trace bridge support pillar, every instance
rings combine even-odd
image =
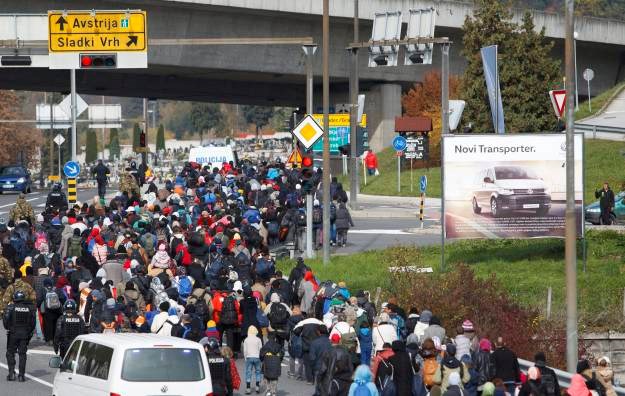
[[[369,138],[369,145],[373,150],[377,152],[390,145],[393,137],[395,134],[394,127],[395,117],[401,116],[402,112],[401,101],[402,90],[400,84],[379,84],[373,86],[370,90],[366,91],[365,112],[367,115],[367,126]]]

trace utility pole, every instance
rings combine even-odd
[[[566,200],[565,223],[565,255],[566,277],[566,305],[567,309],[566,320],[566,328],[567,340],[566,345],[567,369],[570,373],[575,373],[578,357],[577,303],[576,236],[577,238],[575,205],[574,162],[574,106],[576,93],[575,88],[574,41],[574,0],[566,0],[565,7],[565,45],[566,107]]]
[[[442,104],[441,102],[442,110],[442,134],[449,134],[449,56],[450,44],[446,43],[441,45],[442,57],[441,96]]]
[[[323,145],[323,179],[322,183],[323,189],[323,262],[325,266],[330,262],[330,208],[331,203],[330,190],[330,178],[331,170],[330,163],[329,128],[329,0],[323,0],[322,39],[322,73],[323,93],[322,97],[323,107],[323,126],[324,130]]]
[[[357,106],[359,89],[358,64],[358,48],[353,48],[349,50],[351,52],[352,70],[350,77],[350,100],[351,104],[350,111],[350,165],[349,169],[350,177],[350,205],[353,210],[358,210],[357,200],[359,189],[359,166],[357,146],[358,124],[358,114],[359,110]],[[355,43],[359,41],[359,0],[354,0],[353,41]]]
[[[305,45],[303,48],[306,58],[306,111],[307,115],[313,114],[313,57],[316,51],[317,47],[316,45]],[[312,191],[308,191],[306,197],[306,227],[307,231],[306,238],[306,256],[309,258],[314,258],[313,239],[313,221],[312,217],[313,207],[313,196]],[[295,113],[293,113],[294,121],[294,127],[295,125]],[[297,143],[294,143],[294,148],[297,149]]]
[[[143,122],[144,126],[143,130],[145,135],[146,147],[142,149],[146,150],[146,151],[142,151],[141,155],[142,157],[142,163],[146,166],[147,166],[147,147],[148,147],[147,143],[148,139],[147,140],[148,118],[148,100],[147,98],[143,98]]]
[[[77,103],[76,80],[76,69],[71,69],[70,72],[71,98],[71,126],[72,124],[71,132],[71,161],[77,161],[77,126],[76,122],[77,116]]]
[[[101,154],[100,159],[103,160],[104,160],[104,150],[106,145],[105,140],[105,127],[103,126],[101,130],[101,141],[102,139]],[[102,95],[101,99],[103,107],[104,110],[105,99],[104,95],[103,97]],[[106,118],[106,112],[105,114],[105,120]]]

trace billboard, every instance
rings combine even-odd
[[[336,114],[329,114],[329,130],[324,129],[325,134],[329,135],[330,143],[330,154],[339,154],[339,147],[350,143],[350,113],[338,113]],[[367,121],[367,117],[364,113],[362,119],[359,124],[363,141],[358,150],[360,156],[364,150],[368,148]],[[313,145],[312,150],[319,153],[323,151],[323,136]],[[313,114],[313,117],[318,124],[323,128],[323,114]]]
[[[519,238],[564,237],[565,230],[566,184],[566,147],[564,134],[499,135],[443,136],[444,195],[445,237],[451,239],[478,238]],[[575,195],[578,237],[583,234],[583,177],[582,172],[583,135],[575,135]]]

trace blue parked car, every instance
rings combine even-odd
[[[31,193],[31,175],[25,167],[20,165],[8,165],[0,168],[0,194],[9,191],[13,191],[27,193]]]

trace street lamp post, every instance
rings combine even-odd
[[[579,36],[577,31],[575,31],[573,35],[574,41],[574,62],[575,84],[575,111],[579,111],[579,103],[578,84],[577,60],[577,50],[576,52],[577,42],[578,36]]]

